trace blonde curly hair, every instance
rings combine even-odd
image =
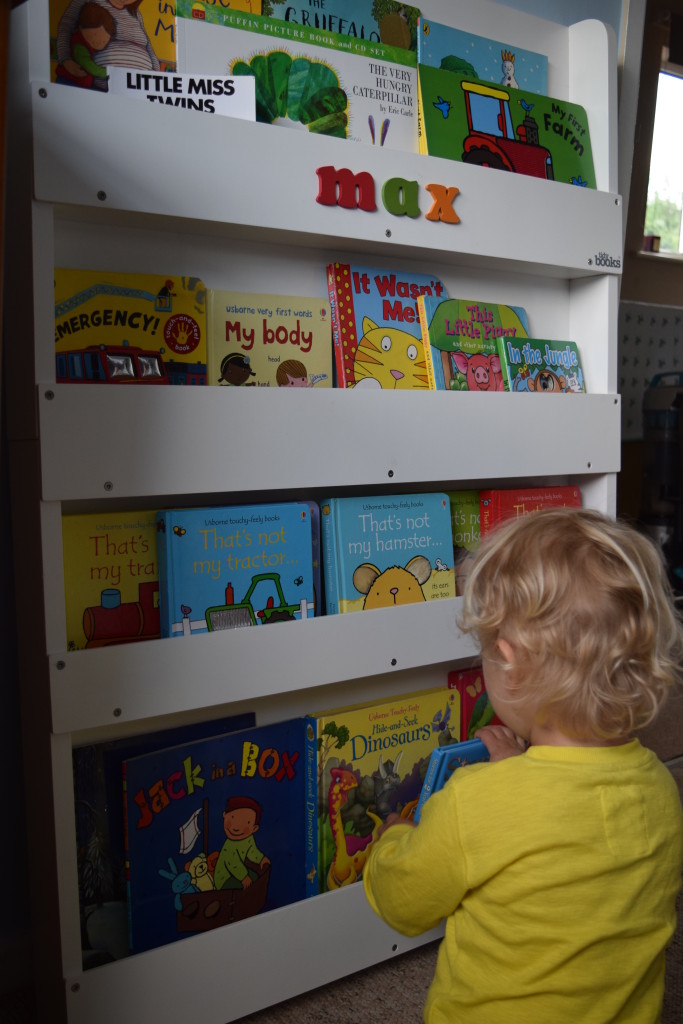
[[[496,658],[496,641],[503,636],[514,648],[521,681],[517,699],[534,701],[539,723],[556,725],[571,737],[613,740],[628,735],[652,721],[672,686],[681,681],[683,629],[659,549],[633,527],[589,509],[555,508],[534,512],[503,524],[481,545],[467,579],[460,629],[476,636],[486,657]]]

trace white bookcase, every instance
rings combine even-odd
[[[12,366],[8,403],[13,490],[32,892],[41,1018],[80,1024],[145,1024],[149,1019],[220,1024],[410,949],[439,933],[408,941],[386,927],[368,910],[360,884],[91,970],[82,970],[71,759],[72,746],[254,708],[261,722],[442,682],[449,667],[471,662],[477,651],[456,629],[459,600],[233,632],[75,652],[65,651],[61,513],[344,493],[576,481],[588,505],[613,513],[620,456],[616,347],[619,265],[622,258],[622,208],[616,189],[616,59],[613,33],[593,20],[565,28],[484,0],[424,0],[423,13],[435,19],[548,54],[550,95],[584,104],[588,112],[598,191],[439,160],[50,85],[46,0],[31,0],[13,12],[8,230],[13,253],[8,304],[14,322],[6,342]],[[218,388],[120,388],[56,384],[53,343],[53,266],[199,275],[208,286],[325,295],[325,263],[340,255],[373,264],[407,266],[439,274],[450,294],[525,306],[535,335],[577,340],[590,393],[549,400],[501,394],[224,391]],[[457,186],[459,225],[391,215],[381,204],[381,185],[393,176],[419,182],[422,213],[432,206],[426,183]],[[371,172],[379,206],[373,213],[317,204],[317,168],[329,165]]]

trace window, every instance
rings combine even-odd
[[[683,107],[683,68],[677,67],[673,70],[663,62],[665,69],[659,72],[644,232],[644,248],[673,253],[683,253],[682,220],[683,198],[683,163],[681,159],[680,126],[680,112]]]

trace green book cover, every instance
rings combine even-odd
[[[501,337],[497,340],[504,390],[519,392],[586,392],[586,386],[579,351],[576,343],[567,341],[552,341],[536,339],[514,339]]]

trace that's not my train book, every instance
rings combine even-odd
[[[523,516],[548,507],[582,507],[582,497],[580,489],[574,485],[559,485],[555,486],[541,486],[481,489],[479,493],[480,503],[480,530],[482,538],[494,530],[496,526],[508,519]]]

